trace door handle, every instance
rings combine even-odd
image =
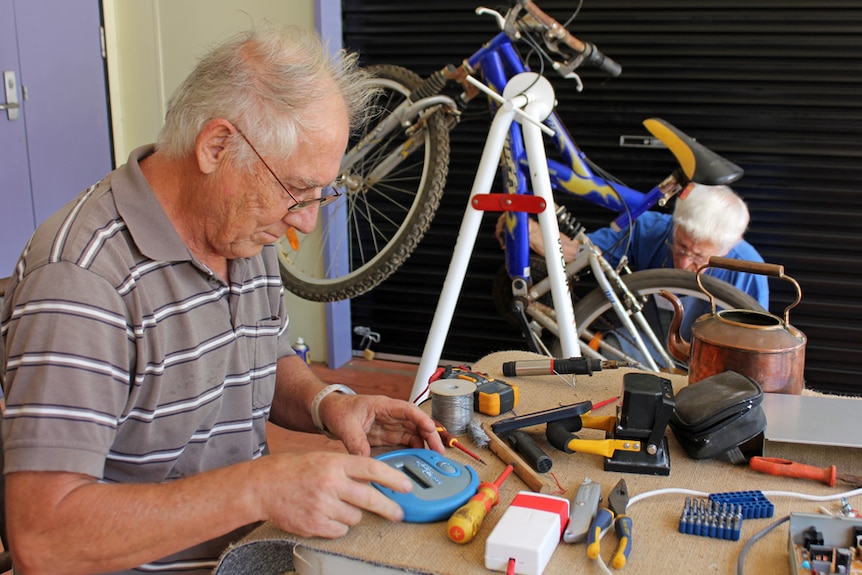
[[[20,105],[18,99],[17,83],[14,71],[10,70],[3,71],[3,77],[5,92],[5,104],[0,104],[0,110],[6,110],[7,117],[10,121],[19,119],[19,111]]]

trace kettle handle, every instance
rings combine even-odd
[[[716,315],[716,305],[714,295],[704,288],[700,275],[708,268],[712,267],[741,272],[770,276],[788,281],[795,286],[797,294],[796,300],[784,309],[784,325],[790,325],[789,312],[801,302],[801,288],[796,280],[784,274],[784,265],[750,261],[716,256],[711,256],[707,264],[697,269],[697,281],[700,288],[710,299],[712,314]]]

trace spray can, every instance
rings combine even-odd
[[[303,359],[306,363],[310,365],[310,361],[309,348],[302,337],[298,337],[295,343],[292,347],[298,356]]]

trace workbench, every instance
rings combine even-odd
[[[570,499],[586,477],[601,484],[604,499],[619,479],[625,478],[631,497],[658,490],[668,491],[631,503],[628,512],[633,521],[633,549],[623,572],[639,575],[678,573],[736,574],[736,562],[745,543],[760,531],[792,512],[815,513],[837,511],[840,501],[808,501],[790,494],[831,496],[854,489],[840,482],[831,488],[820,482],[766,475],[724,460],[691,460],[681,448],[671,430],[667,430],[671,470],[668,476],[603,471],[603,456],[579,453],[566,454],[548,445],[539,431],[527,429],[554,461],[549,473],[559,495]],[[491,510],[474,541],[462,546],[448,539],[445,522],[424,524],[390,523],[370,513],[346,536],[337,540],[296,537],[265,523],[226,553],[215,573],[221,575],[239,573],[280,574],[288,572],[313,573],[325,571],[306,564],[328,557],[345,566],[343,573],[408,573],[454,575],[488,575],[484,565],[485,540],[517,492],[529,489],[514,473],[501,485],[499,504]],[[535,376],[511,378],[502,376],[502,364],[506,361],[537,359],[541,357],[529,352],[512,351],[490,354],[473,365],[473,369],[520,386],[520,401],[515,413],[524,414],[585,401],[596,403],[620,394],[626,369],[604,370],[589,376]],[[733,541],[679,533],[679,520],[687,497],[702,498],[712,493],[760,490],[774,506],[773,518],[743,520],[740,540]],[[756,542],[746,555],[745,574],[789,573],[788,525],[784,523]],[[543,574],[602,573],[601,565],[587,558],[585,544],[560,543]],[[487,464],[481,464],[457,449],[446,449],[448,458],[473,466],[482,481],[492,481],[506,468],[502,461],[486,448],[478,452]],[[831,455],[839,473],[862,474],[862,449],[847,449]],[[612,531],[603,538],[602,557],[607,563],[618,542]],[[659,374],[672,382],[675,393],[687,384],[686,376]],[[822,465],[809,459],[815,452],[807,446],[796,454],[795,460]],[[577,434],[582,438],[603,438],[603,432],[585,429]],[[594,415],[614,415],[616,403],[595,410]],[[848,500],[855,509],[862,509],[862,497],[857,495]],[[467,435],[460,437],[465,446],[476,450]],[[476,415],[486,422],[500,419]],[[430,399],[421,406],[430,413]],[[295,559],[289,554],[295,547]]]

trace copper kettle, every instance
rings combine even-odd
[[[764,392],[800,394],[804,386],[804,368],[806,335],[789,324],[789,311],[801,301],[801,288],[794,279],[785,275],[783,265],[760,263],[713,256],[708,263],[697,271],[697,279],[700,289],[710,298],[711,312],[701,316],[692,324],[691,343],[685,341],[679,332],[684,311],[678,296],[666,291],[659,292],[673,304],[674,314],[668,338],[669,351],[678,361],[687,362],[689,367],[688,380],[690,384],[724,371],[730,370],[747,375],[759,383]],[[709,266],[744,272],[761,274],[786,280],[793,284],[797,292],[797,299],[785,309],[783,319],[767,312],[740,309],[716,310],[715,297],[703,287],[701,275]]]

